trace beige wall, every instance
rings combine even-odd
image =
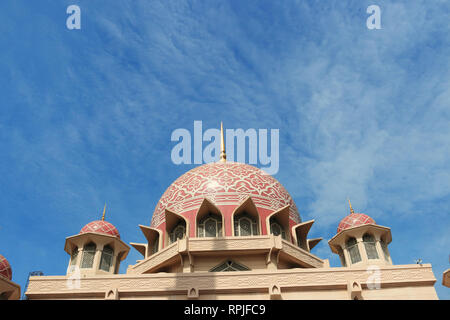
[[[263,299],[280,298],[276,295],[271,295],[275,286],[280,290],[282,299],[349,299],[355,295],[363,299],[438,299],[434,286],[436,279],[429,264],[415,265],[388,266],[380,268],[380,289],[368,290],[369,276],[365,268],[313,268],[212,273],[208,272],[142,274],[138,275],[118,275],[98,276],[80,279],[80,288],[75,289],[67,287],[67,276],[53,276],[31,277],[28,289],[26,293],[30,299],[70,299],[77,298],[103,299],[108,292],[116,290],[117,294],[112,296],[119,299],[161,299],[189,299],[188,293],[194,288],[199,294],[198,299]]]

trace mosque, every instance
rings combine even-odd
[[[66,238],[64,249],[68,255],[68,267],[65,276],[31,276],[25,294],[28,299],[227,299],[233,300],[268,299],[338,299],[342,300],[377,299],[438,299],[434,286],[436,280],[430,264],[394,265],[388,248],[392,240],[390,227],[378,225],[370,216],[363,213],[355,213],[349,200],[350,213],[345,215],[337,227],[336,233],[328,242],[331,251],[339,256],[342,267],[330,267],[329,261],[313,254],[312,249],[323,239],[307,237],[315,220],[302,221],[296,205],[286,189],[276,179],[257,168],[246,164],[226,161],[223,132],[221,127],[222,142],[219,162],[201,165],[185,173],[169,186],[156,205],[150,225],[139,225],[145,242],[128,244],[122,241],[118,229],[105,220],[105,209],[101,220],[88,223],[77,234]],[[20,299],[20,287],[12,281],[11,268],[5,257],[0,256],[0,299]],[[127,257],[131,246],[141,254],[143,258],[128,266],[126,274],[119,274],[120,263]],[[444,285],[450,285],[448,271],[443,280]]]

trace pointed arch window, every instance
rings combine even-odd
[[[186,227],[184,221],[183,222],[179,222],[170,233],[169,235],[170,237],[170,243],[176,242],[178,238],[179,239],[183,239],[185,237],[186,233]]]
[[[355,263],[360,262],[361,260],[360,252],[359,251],[358,244],[356,239],[352,237],[353,238],[349,238],[346,242],[346,249],[348,250],[352,264]]]
[[[210,272],[239,271],[246,271],[250,270],[249,268],[245,266],[230,260],[228,260],[217,266],[211,269]]]
[[[209,214],[200,220],[198,224],[198,237],[218,237],[222,236],[222,224],[221,217],[215,214],[213,214],[209,213]]]
[[[281,235],[282,239],[286,240],[286,233],[283,228],[277,221],[273,220],[270,225],[271,233],[275,235],[276,236]]]
[[[256,219],[247,214],[242,214],[237,216],[236,216],[234,220],[234,235],[237,236],[248,236],[257,235],[259,234],[258,225]]]
[[[104,246],[101,257],[100,266],[100,270],[106,271],[109,272],[113,262],[114,252],[114,251],[109,245],[105,245],[107,246]]]
[[[363,241],[367,255],[368,259],[377,259],[379,258],[378,253],[376,249],[376,242],[374,236],[370,234],[367,233],[363,235]]]
[[[94,243],[90,243],[86,245],[85,245],[83,249],[83,253],[82,257],[81,268],[92,268],[96,251],[96,246]]]

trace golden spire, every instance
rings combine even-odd
[[[226,162],[225,142],[224,139],[224,137],[223,124],[221,121],[221,147],[220,162]]]
[[[103,222],[105,218],[106,207],[106,203],[105,203],[103,211],[102,220]]]
[[[355,213],[353,209],[349,198],[348,200],[350,209],[350,213],[353,214]]]

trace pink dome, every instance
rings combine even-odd
[[[198,209],[205,198],[218,206],[237,206],[250,196],[258,209],[274,212],[290,204],[290,221],[295,224],[301,221],[297,208],[293,200],[285,188],[277,180],[260,169],[247,164],[232,162],[216,162],[202,165],[191,170],[182,175],[169,186],[157,204],[152,217],[151,227],[157,227],[165,221],[164,211],[167,209],[180,214],[191,212]]]
[[[94,221],[89,223],[83,227],[80,231],[80,234],[85,233],[91,232],[96,233],[100,233],[113,236],[120,238],[120,235],[116,227],[110,223],[106,221],[100,220],[96,221]]]
[[[3,277],[9,280],[12,280],[12,270],[10,265],[6,258],[0,254],[0,277]]]
[[[369,224],[375,224],[375,222],[372,218],[365,214],[361,213],[353,213],[349,215],[348,215],[341,220],[337,229],[337,233],[338,233],[346,229],[357,226]]]

